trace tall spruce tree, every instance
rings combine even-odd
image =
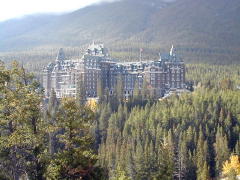
[[[24,68],[19,66],[17,62],[14,62],[9,70],[5,69],[3,64],[0,65],[1,72],[0,75],[0,81],[1,85],[0,92],[0,130],[1,134],[0,139],[0,150],[1,158],[5,159],[4,161],[0,161],[1,168],[10,179],[18,180],[23,175],[24,175],[32,179],[42,179],[43,175],[44,166],[40,158],[41,154],[43,150],[45,130],[46,127],[41,118],[40,112],[41,98],[41,93],[39,84],[34,79],[33,75],[26,72]]]
[[[56,93],[54,89],[52,89],[51,92],[48,104],[47,113],[46,111],[47,116],[47,120],[50,126],[54,127],[55,126],[57,122],[56,121],[56,116],[58,105],[58,101],[56,95]],[[49,131],[49,151],[50,155],[53,155],[56,151],[57,141],[56,136],[57,132],[54,129],[50,128]]]
[[[93,144],[93,139],[90,133],[90,123],[93,119],[92,112],[91,114],[90,110],[82,107],[76,103],[75,99],[64,99],[58,111],[57,116],[57,127],[62,130],[62,134],[58,134],[59,141],[63,144],[62,148],[59,148],[53,159],[51,161],[47,169],[46,177],[50,179],[76,179],[90,177],[93,173],[93,167],[96,162],[97,157],[92,148]]]
[[[124,99],[124,88],[123,77],[120,75],[118,75],[116,85],[116,95],[119,102],[122,102]]]
[[[222,128],[218,126],[216,136],[216,141],[214,145],[215,153],[216,153],[215,157],[216,165],[216,171],[218,175],[221,173],[223,164],[229,157],[230,153],[229,153],[227,137],[226,136],[223,132]]]
[[[76,89],[76,99],[77,103],[79,103],[81,105],[85,105],[86,101],[86,91],[84,82],[82,78],[84,78],[80,76],[77,82]]]
[[[99,130],[100,128],[101,140],[102,138],[104,142],[105,141],[107,136],[107,134],[108,122],[111,115],[111,111],[110,104],[108,104],[104,105],[104,106],[101,112],[100,111],[99,122]]]
[[[98,78],[97,81],[97,95],[99,99],[99,102],[102,102],[104,99],[104,93],[103,82],[102,78]]]

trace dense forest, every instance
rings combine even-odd
[[[38,180],[47,179],[51,180],[62,179],[78,179],[147,180],[169,180],[173,179],[184,180],[198,180],[219,179],[225,176],[232,180],[240,173],[240,79],[240,66],[227,66],[202,64],[196,65],[187,65],[187,82],[193,85],[193,92],[173,95],[164,99],[156,99],[150,88],[141,89],[135,88],[133,97],[127,100],[123,98],[123,85],[119,82],[117,90],[113,95],[109,96],[106,90],[102,89],[100,82],[98,87],[99,103],[87,102],[83,92],[83,87],[79,85],[76,99],[70,98],[59,100],[53,90],[49,100],[44,99],[43,90],[36,77],[22,66],[15,62],[10,66],[5,67],[4,63],[0,63],[0,179],[7,180],[30,179]]]

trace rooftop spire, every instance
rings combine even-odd
[[[56,59],[57,61],[61,61],[65,60],[65,54],[63,50],[63,48],[60,48]]]
[[[170,56],[175,56],[177,54],[175,53],[176,51],[173,45],[172,46],[170,52]]]

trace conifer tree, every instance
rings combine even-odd
[[[63,147],[59,149],[55,156],[50,163],[47,169],[46,177],[50,179],[70,179],[90,177],[92,173],[92,170],[97,158],[92,148],[93,140],[90,134],[89,124],[93,119],[92,113],[86,108],[81,107],[76,103],[74,99],[63,99],[61,105],[57,114],[57,127],[61,128],[63,133],[58,136],[59,140],[63,145]]]
[[[10,70],[6,70],[2,63],[0,66],[1,71],[0,76],[0,81],[1,85],[0,92],[0,130],[1,134],[0,139],[0,153],[6,161],[0,161],[0,165],[2,169],[10,179],[18,179],[22,176],[24,172],[27,177],[34,179],[41,179],[42,177],[44,168],[40,158],[39,158],[43,150],[45,130],[45,125],[40,116],[41,93],[39,84],[34,79],[33,75],[26,72],[24,68],[19,66],[17,62],[14,62]]]
[[[240,156],[240,140],[238,140],[235,146],[234,151],[236,154]]]
[[[180,138],[177,151],[176,164],[176,168],[175,177],[179,180],[180,180],[184,179],[186,175],[187,165],[187,158],[188,154],[187,149],[187,145],[186,143],[180,135],[179,140]]]
[[[133,158],[133,154],[132,150],[133,152],[132,147],[133,149],[132,144],[131,146],[128,142],[127,161],[126,170],[128,175],[129,173],[129,177],[132,179],[134,179],[136,176],[135,164],[133,163],[135,163]]]
[[[140,103],[141,99],[141,92],[139,88],[139,84],[137,80],[135,82],[133,94],[133,97],[132,97],[134,104],[140,104],[141,102]]]
[[[97,95],[99,98],[99,102],[102,102],[104,98],[104,94],[103,81],[101,78],[98,78],[97,83]]]
[[[111,111],[110,104],[106,104],[102,110],[100,114],[99,121],[99,126],[101,137],[103,140],[104,141],[105,141],[107,134],[108,122],[111,115]]]
[[[48,104],[47,115],[48,122],[50,126],[54,127],[55,126],[57,122],[56,121],[56,116],[58,104],[57,98],[54,89],[52,89],[51,92]],[[58,133],[54,131],[54,129],[51,129],[49,133],[49,152],[52,156],[56,151],[56,144],[57,146],[56,133]]]
[[[220,174],[221,170],[222,172],[222,168],[223,162],[224,162],[229,158],[229,154],[228,143],[226,135],[224,135],[222,129],[219,127],[218,126],[216,137],[216,141],[214,145],[215,150],[216,154],[215,158],[216,164],[216,170],[217,174]]]
[[[139,140],[136,146],[136,153],[135,157],[136,167],[135,165],[136,173],[136,179],[147,179],[148,177],[148,173],[146,167],[147,163],[144,155],[144,148]]]
[[[208,146],[207,141],[204,141],[204,139],[202,131],[200,129],[200,133],[197,146],[197,155],[196,153],[197,157],[197,178],[198,180],[202,180],[202,178],[206,176],[207,173],[209,177],[209,172],[207,171],[209,171],[207,162],[208,158]]]
[[[172,132],[168,132],[168,135],[166,135],[163,142],[160,146],[158,154],[159,158],[159,172],[156,178],[157,179],[161,179],[172,180],[174,177],[174,170],[175,172],[174,163],[174,156],[173,141],[171,133]]]
[[[115,172],[115,178],[114,176],[113,180],[132,180],[127,176],[125,171],[121,170],[122,169],[118,166],[116,171]]]
[[[143,81],[143,86],[141,90],[141,95],[143,100],[149,99],[147,98],[150,96],[149,85],[145,77]]]
[[[76,91],[76,99],[77,103],[79,103],[81,105],[85,105],[86,101],[86,91],[83,79],[82,78],[84,77],[79,77],[78,82],[77,80]]]
[[[202,166],[202,171],[198,174],[198,178],[196,179],[201,180],[209,180],[210,178],[209,173],[209,169],[206,161],[205,160],[203,167]]]
[[[117,78],[117,80],[116,84],[117,82],[116,87],[116,95],[119,102],[122,102],[124,98],[124,87],[123,78],[120,74]]]

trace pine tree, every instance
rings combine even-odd
[[[93,165],[96,163],[97,157],[94,153],[93,149],[91,148],[93,144],[93,139],[90,134],[89,124],[93,119],[92,113],[86,108],[84,108],[77,104],[74,99],[63,99],[61,105],[57,114],[57,126],[61,129],[63,133],[58,136],[59,140],[63,145],[63,147],[59,149],[54,159],[52,159],[47,169],[46,176],[51,179],[58,179],[65,178],[70,179],[79,178],[83,178],[92,174]]]
[[[197,179],[197,173],[196,175],[197,171],[196,162],[196,157],[195,152],[191,153],[191,151],[188,151],[187,166],[186,170],[186,174],[185,179],[187,179],[192,180]]]
[[[168,133],[167,137],[166,135],[163,142],[160,146],[158,154],[159,158],[159,172],[156,178],[157,179],[161,179],[172,180],[174,175],[175,168],[174,167],[174,156],[173,141],[172,137],[171,132],[168,132]]]
[[[99,118],[99,126],[101,137],[103,140],[104,142],[106,139],[107,134],[108,122],[111,115],[111,111],[110,104],[106,104],[102,110]]]
[[[113,180],[132,180],[127,176],[125,171],[121,170],[122,169],[118,166],[116,171],[115,172],[115,178],[114,176]]]
[[[216,168],[217,174],[220,174],[221,170],[222,172],[222,168],[223,162],[224,162],[229,158],[229,154],[228,143],[226,135],[224,135],[222,129],[219,127],[218,126],[216,137],[216,141],[214,145],[214,147],[216,154],[215,158],[216,164]]]
[[[140,104],[141,102],[141,93],[139,88],[139,84],[137,80],[135,82],[133,94],[133,97],[132,97],[134,104]]]
[[[126,165],[127,163],[126,170],[128,175],[129,173],[129,177],[132,179],[135,179],[136,175],[137,171],[136,173],[135,167],[135,163],[133,158],[133,154],[132,150],[133,152],[132,148],[133,148],[131,143],[130,142],[126,143],[128,144],[127,149],[127,161]]]
[[[150,94],[149,88],[149,84],[145,78],[144,78],[143,82],[143,86],[141,90],[141,95],[143,100],[145,100],[149,98]]]
[[[122,102],[124,98],[124,90],[123,77],[119,75],[117,78],[116,91],[116,95],[119,102]]]
[[[202,180],[202,178],[206,176],[207,173],[208,175],[209,177],[209,169],[205,169],[208,168],[207,159],[208,161],[208,146],[207,141],[204,141],[203,134],[201,130],[200,129],[200,133],[197,146],[197,155],[196,153],[197,157],[197,178],[198,180]]]
[[[176,169],[175,176],[178,180],[182,180],[186,176],[187,160],[188,153],[187,150],[187,145],[186,143],[180,135],[179,140],[180,138],[177,151],[176,162],[176,167],[177,167]]]
[[[101,103],[103,101],[104,97],[104,93],[103,82],[102,78],[98,78],[97,83],[97,95],[99,98],[99,103]]]
[[[55,93],[54,89],[52,89],[49,100],[48,104],[48,108],[46,113],[47,115],[47,120],[50,126],[54,127],[56,124],[56,116],[58,105],[58,101],[56,97],[56,93]],[[50,128],[49,131],[49,152],[52,156],[56,151],[56,146],[57,144],[56,135],[57,131],[56,133],[54,129]]]
[[[46,127],[40,116],[41,93],[39,84],[34,80],[34,76],[26,71],[24,68],[19,66],[17,62],[14,62],[10,70],[6,70],[2,63],[1,66],[0,81],[1,85],[0,92],[0,130],[1,134],[0,139],[0,154],[4,155],[7,161],[0,162],[1,167],[11,179],[18,179],[24,171],[28,177],[34,179],[41,179],[43,174],[43,165],[40,158],[41,154],[43,151],[45,129]]]
[[[135,160],[136,166],[135,164],[136,174],[136,179],[141,179],[139,180],[147,179],[148,177],[148,173],[146,167],[147,163],[144,155],[144,148],[142,144],[141,145],[141,141],[138,141],[137,145],[136,146],[136,151]]]
[[[240,156],[240,140],[238,140],[235,146],[234,151],[236,154]]]
[[[76,99],[77,103],[79,103],[81,105],[85,105],[86,101],[86,92],[84,82],[82,78],[84,77],[79,77],[79,78],[77,82],[76,89]]]
[[[196,179],[201,180],[209,180],[210,179],[209,172],[209,168],[206,161],[205,161],[201,172],[200,173],[199,175],[198,173],[198,178]]]

